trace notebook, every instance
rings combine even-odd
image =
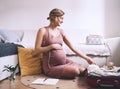
[[[48,78],[39,78],[35,80],[31,83],[33,84],[37,84],[46,85],[56,85],[56,84],[59,80],[60,79]]]

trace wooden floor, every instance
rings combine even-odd
[[[28,87],[27,87],[23,85],[20,81],[20,75],[18,74],[16,75],[16,79],[14,85],[15,86],[11,86],[10,81],[7,79],[6,79],[2,81],[0,81],[0,89],[33,89]]]
[[[19,74],[16,75],[16,79],[14,84],[14,86],[11,86],[10,81],[8,79],[5,79],[6,80],[0,81],[0,89],[33,89],[33,88],[28,87],[22,84],[20,80],[21,78]],[[107,87],[92,88],[92,87],[89,87],[86,84],[82,83],[79,85],[79,87],[76,87],[76,89],[116,89],[116,88],[110,88],[110,87],[107,88]],[[81,79],[80,82],[84,82],[84,78],[83,77],[80,78]],[[72,85],[69,85],[70,86],[64,87],[68,89],[71,89],[69,87],[71,87]],[[56,89],[61,89],[60,87],[59,88],[56,87]],[[35,88],[34,89],[35,89]]]

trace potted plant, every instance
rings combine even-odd
[[[14,82],[15,78],[15,72],[18,66],[18,63],[14,68],[12,64],[11,66],[7,65],[7,67],[5,64],[3,72],[6,71],[8,71],[10,74],[11,75],[7,78],[12,82]]]

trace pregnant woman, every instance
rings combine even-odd
[[[63,22],[64,17],[64,12],[61,10],[56,8],[52,10],[51,10],[49,14],[49,17],[47,18],[50,22],[51,23],[47,26],[43,27],[39,29],[37,34],[35,46],[35,55],[40,55],[38,54],[43,53],[42,66],[44,74],[50,77],[57,78],[64,78],[68,79],[75,78],[75,76],[82,75],[84,73],[85,69],[85,68],[81,66],[81,65],[74,62],[66,58],[66,55],[62,47],[63,43],[63,42],[74,52],[79,56],[86,60],[89,64],[90,64],[94,63],[91,58],[85,55],[78,50],[74,48],[66,36],[63,30],[59,28],[58,28]]]

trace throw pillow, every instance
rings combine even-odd
[[[4,42],[4,38],[0,35],[0,42],[4,43],[2,42]]]
[[[100,35],[90,35],[86,37],[86,43],[89,45],[103,45],[104,43],[104,38]]]
[[[30,48],[26,48],[18,47],[18,50],[19,62],[21,74],[21,76],[31,75],[36,74],[40,74],[42,72],[41,65],[42,55],[37,56],[33,56],[34,50],[35,49]]]
[[[21,42],[23,37],[24,33],[23,31],[11,30],[1,30],[0,28],[0,34],[4,40],[4,42],[12,42],[10,43],[15,42]]]

